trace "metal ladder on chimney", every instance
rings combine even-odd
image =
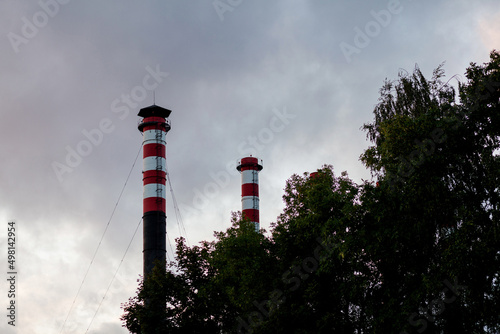
[[[258,210],[258,200],[259,200],[256,193],[258,181],[258,171],[256,170],[252,170],[252,195],[253,209],[256,210]],[[252,220],[252,221],[256,221],[256,214],[254,210]]]
[[[161,129],[156,129],[155,131],[156,143],[156,170],[159,171],[164,171],[162,167],[162,159],[161,155],[162,136],[163,134]],[[162,196],[161,178],[157,176],[156,185],[157,183],[156,196],[157,194],[156,199],[157,205],[160,205]]]

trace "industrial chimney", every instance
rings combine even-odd
[[[250,156],[242,159],[238,162],[237,169],[241,173],[242,181],[242,215],[255,224],[256,231],[260,231],[259,216],[259,197],[258,178],[258,174],[263,168],[262,163],[257,158]]]
[[[150,273],[157,261],[165,270],[166,258],[166,148],[166,134],[170,129],[170,124],[168,120],[171,110],[154,105],[148,107],[140,109],[138,116],[143,117],[139,123],[138,128],[143,134],[143,272],[145,277]]]

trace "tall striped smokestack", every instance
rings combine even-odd
[[[167,119],[172,111],[155,105],[140,109],[139,115],[143,119],[139,122],[138,129],[143,133],[143,272],[145,277],[152,271],[156,260],[165,267],[166,261],[166,160],[166,134],[170,129],[170,124]]]
[[[243,217],[246,217],[255,224],[256,231],[259,231],[260,227],[259,218],[259,197],[258,174],[263,168],[262,164],[262,160],[260,164],[257,158],[250,156],[251,157],[246,157],[240,160],[237,166],[237,170],[241,172],[242,180],[242,211]]]

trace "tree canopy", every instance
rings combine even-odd
[[[224,232],[215,232],[215,241],[189,247],[182,238],[177,239],[176,261],[168,265],[166,273],[156,271],[139,285],[137,295],[124,304],[123,324],[132,333],[407,333],[499,333],[500,324],[500,53],[492,50],[488,64],[471,63],[465,74],[466,80],[454,88],[444,77],[443,65],[439,66],[427,80],[417,66],[412,73],[401,71],[397,80],[386,80],[381,90],[373,121],[362,126],[372,144],[359,156],[362,163],[371,171],[373,180],[355,184],[344,171],[337,176],[332,165],[325,165],[314,173],[294,174],[286,183],[283,198],[286,207],[271,227],[270,233],[255,231],[253,224],[234,213],[231,227]]]

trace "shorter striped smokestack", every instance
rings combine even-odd
[[[242,179],[242,216],[248,218],[253,223],[255,224],[256,231],[260,231],[259,214],[259,195],[258,174],[263,168],[262,163],[257,158],[250,156],[242,159],[238,162],[237,169],[241,173]]]

